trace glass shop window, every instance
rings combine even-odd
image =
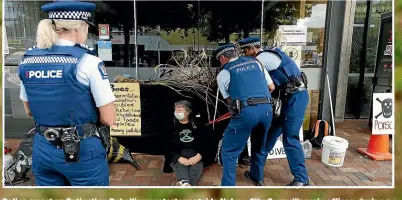
[[[313,1],[299,0],[301,1],[265,2],[263,10],[264,14],[264,19],[263,46],[279,46],[288,53],[292,53],[297,64],[303,68],[321,68],[322,64],[324,44],[325,26],[327,5],[327,1]]]

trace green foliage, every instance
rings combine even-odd
[[[396,10],[398,13],[401,9],[402,11],[402,1],[398,0],[395,1],[396,6]]]
[[[190,194],[196,192],[196,190],[184,189],[173,189],[169,190],[156,190],[152,192],[149,192],[147,196],[148,199],[156,199],[161,197],[162,196],[168,197],[171,198],[183,199]]]
[[[178,29],[174,31],[161,31],[160,33],[160,37],[166,40],[172,45],[176,45],[191,44],[195,43],[195,45],[197,45],[196,41],[198,41],[198,35],[195,29],[191,29],[186,33],[186,29]],[[205,36],[200,35],[200,45],[215,44],[213,43],[209,42]]]
[[[238,32],[242,32],[247,35],[255,27],[259,27],[261,20],[259,16],[261,16],[261,2],[256,1],[251,1],[246,3],[241,1],[233,1],[229,3],[224,3],[225,9],[220,6],[218,6],[217,2],[209,1],[203,1],[200,3],[201,13],[201,19],[204,23],[203,25],[204,29],[203,31],[205,35],[208,35],[208,41],[217,41],[225,39],[225,42],[229,42],[229,36],[233,33]],[[248,14],[240,14],[244,11]]]
[[[400,39],[396,39],[394,42],[395,53],[394,54],[396,63],[401,63],[402,61],[402,40]],[[395,38],[401,38],[402,36],[402,22],[400,18],[399,17],[395,17],[395,29],[394,34],[395,32]],[[398,12],[402,12],[402,1],[400,0],[396,1],[395,2],[397,7],[394,9]],[[402,79],[400,78],[399,79],[395,79],[396,83],[402,82]],[[396,76],[396,74],[395,73],[395,77],[400,77],[402,76]],[[402,91],[402,88],[400,88],[401,89]]]
[[[395,70],[395,75],[394,73],[395,81],[395,89],[399,91],[400,92],[402,92],[402,69],[401,71],[400,67],[396,67],[394,68]],[[399,65],[399,62],[398,63]]]
[[[3,22],[2,18],[3,14],[2,16],[2,9],[3,11],[2,7],[1,9],[2,5],[1,3],[0,8],[1,8],[0,11],[0,30],[2,34],[2,20]],[[3,65],[0,68],[0,85],[2,85],[2,79],[3,75],[2,73]],[[0,63],[4,64],[3,63],[3,56],[0,57]],[[0,51],[0,55],[2,55],[3,51],[3,48],[1,48]],[[1,142],[1,137],[0,139],[0,144]]]

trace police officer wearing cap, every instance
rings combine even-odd
[[[26,52],[21,61],[19,68],[21,83],[20,99],[22,100],[27,115],[34,118],[37,133],[34,138],[32,164],[32,170],[35,177],[35,185],[40,186],[109,186],[109,172],[106,152],[108,136],[107,126],[114,125],[116,117],[115,97],[111,89],[104,63],[97,57],[93,50],[83,45],[87,38],[89,25],[93,25],[91,21],[95,7],[93,3],[67,1],[50,3],[42,6],[42,10],[48,13],[48,19],[44,19],[38,24],[37,33],[37,45]]]
[[[292,175],[294,176],[294,180],[286,186],[307,186],[309,181],[305,164],[304,154],[299,137],[299,131],[303,123],[304,115],[308,104],[309,98],[308,92],[306,88],[307,84],[307,78],[300,70],[294,61],[284,52],[278,48],[273,47],[266,50],[262,50],[260,44],[260,39],[256,37],[249,37],[239,41],[240,46],[246,56],[251,56],[257,58],[269,73],[275,85],[276,91],[272,93],[275,98],[279,98],[282,102],[282,107],[278,108],[280,112],[279,116],[274,118],[272,125],[268,133],[266,145],[266,156],[272,150],[279,136],[283,133],[283,143]]]
[[[272,107],[270,103],[271,96],[268,85],[274,86],[268,73],[254,58],[244,57],[237,57],[234,44],[228,44],[218,48],[215,52],[216,58],[220,62],[222,69],[217,77],[218,86],[223,97],[228,102],[232,117],[230,122],[223,135],[222,144],[222,151],[223,173],[221,186],[235,186],[236,180],[236,162],[241,153],[246,145],[248,138],[251,137],[252,148],[251,153],[252,159],[250,167],[250,171],[246,171],[245,175],[256,184],[261,185],[263,182],[263,175],[264,165],[267,157],[264,152],[266,136],[272,120]],[[250,135],[251,131],[258,126],[262,126],[263,131]]]

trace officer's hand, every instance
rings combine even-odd
[[[183,157],[181,157],[178,159],[178,163],[179,162],[184,165],[187,166],[191,165],[190,164],[189,160]]]
[[[275,90],[275,85],[273,84],[269,84],[269,91],[272,92]]]

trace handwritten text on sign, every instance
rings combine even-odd
[[[111,127],[111,136],[141,136],[141,115],[140,92],[140,88],[139,83],[112,83],[111,86],[113,92],[116,98],[116,102],[115,102],[117,114],[116,119],[116,124]]]

